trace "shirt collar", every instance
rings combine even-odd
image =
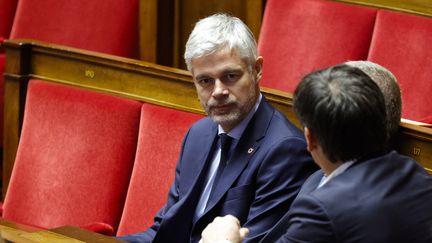
[[[247,116],[236,126],[228,133],[228,135],[236,140],[239,140],[242,134],[246,128],[248,124],[257,110],[262,99],[262,94],[260,93],[258,98],[254,106],[249,112]],[[218,134],[225,133],[225,132],[221,126],[219,124],[218,126]]]
[[[354,162],[354,160],[351,160],[343,163],[338,167],[331,173],[327,176],[323,176],[323,177],[320,182],[318,186],[317,185],[317,189],[321,187],[331,180],[332,179],[337,176],[341,174],[351,166]]]

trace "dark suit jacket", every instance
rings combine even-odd
[[[167,204],[156,215],[154,225],[144,232],[120,238],[132,242],[148,242],[154,238],[154,242],[195,242],[199,240],[203,229],[217,216],[231,214],[239,218],[242,224],[252,230],[248,239],[256,242],[283,216],[279,213],[287,211],[305,179],[317,169],[306,149],[306,144],[303,134],[279,112],[269,105],[267,101],[263,98],[255,114],[248,125],[234,150],[217,186],[213,197],[209,199],[206,211],[196,222],[191,222],[200,195],[203,189],[203,179],[207,172],[217,138],[217,125],[209,118],[204,118],[193,125],[188,132],[184,140],[179,160],[177,164],[175,180],[169,192]]]
[[[324,173],[318,171],[307,180],[297,198],[293,203],[290,211],[261,242],[275,242],[277,238],[281,237],[278,242],[365,242],[369,243],[380,242],[432,242],[432,178],[425,170],[409,157],[403,156],[393,151],[385,155],[363,161],[356,162],[343,173],[331,180],[320,188],[316,189]]]

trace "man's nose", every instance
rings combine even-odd
[[[227,88],[221,80],[217,79],[216,78],[213,92],[213,96],[215,97],[227,95],[229,94],[229,90]]]

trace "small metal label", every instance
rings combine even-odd
[[[418,156],[420,155],[421,151],[421,149],[417,147],[414,147],[413,150],[413,155]]]
[[[85,76],[89,78],[94,78],[95,74],[94,71],[90,70],[85,70]]]

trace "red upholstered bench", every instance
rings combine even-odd
[[[142,108],[138,146],[132,175],[122,216],[117,234],[119,236],[142,231],[152,225],[154,216],[166,201],[169,188],[174,179],[176,162],[178,158],[181,146],[181,142],[189,127],[196,121],[204,116],[200,115],[159,106],[148,104],[143,104]]]
[[[419,122],[432,124],[432,112],[428,104],[432,103],[432,48],[429,47],[432,42],[432,18],[394,11],[325,0],[268,0],[266,6],[264,17],[259,38],[259,52],[264,57],[262,86],[288,92],[293,93],[301,77],[314,70],[350,60],[368,60],[379,63],[393,72],[399,81],[401,89],[403,105],[402,117]]]
[[[18,2],[16,14],[10,36],[11,39],[23,38],[40,40],[47,42],[99,52],[131,58],[137,57],[138,37],[138,0],[94,0],[90,1],[86,0],[23,0]]]
[[[432,43],[432,18],[385,10],[379,10],[376,21],[371,45],[368,57],[368,60],[378,63],[386,67],[394,73],[398,80],[401,90],[403,104],[402,117],[408,119],[426,123],[432,124],[432,109],[429,107],[432,102],[432,48],[430,47]]]
[[[36,80],[31,80],[28,86],[23,125],[17,155],[3,209],[3,218],[13,221],[43,228],[51,228],[66,225],[73,225],[107,234],[113,234],[122,235],[144,230],[152,224],[153,217],[166,200],[167,193],[173,180],[176,161],[179,155],[182,139],[190,125],[204,116],[196,114],[112,96],[65,85]]]
[[[138,58],[138,17],[139,11],[138,4],[138,0],[90,0],[19,0],[16,9],[16,15],[10,32],[10,36],[2,36],[6,39],[14,39],[21,38],[32,39],[99,52],[131,58]],[[0,0],[0,13],[6,12],[8,6],[11,11],[18,0]],[[0,104],[3,104],[3,75],[0,75]],[[3,106],[0,106],[0,135],[2,134],[3,126]],[[3,22],[0,18],[0,31],[2,25],[11,22],[13,18],[13,12],[8,12],[8,21]],[[0,52],[0,72],[3,73],[4,67],[4,54]],[[5,3],[5,8],[1,5]],[[0,141],[3,140],[1,135]]]
[[[372,35],[376,13],[375,9],[324,0],[268,0],[265,11],[259,39],[259,53],[264,57],[262,86],[293,93],[301,77],[315,69],[329,66],[349,60],[366,59]]]
[[[135,101],[59,84],[53,84],[45,81],[31,80],[28,86],[24,117],[19,146],[8,190],[4,201],[3,218],[16,222],[46,228],[68,225],[80,226],[109,234],[114,234],[119,223],[133,166],[137,142],[141,107],[142,103]]]

